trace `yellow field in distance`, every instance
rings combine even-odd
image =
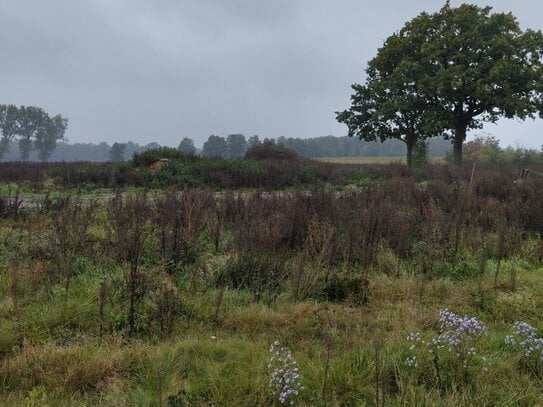
[[[374,156],[376,157],[350,156],[343,156],[339,157],[318,157],[314,158],[315,160],[332,163],[347,164],[377,164],[400,163],[406,164],[406,158],[404,157]],[[436,163],[444,161],[442,157],[432,157],[430,162]]]

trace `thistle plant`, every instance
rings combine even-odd
[[[305,389],[301,382],[301,378],[297,364],[288,348],[280,345],[280,342],[276,340],[271,345],[269,351],[271,355],[268,366],[268,369],[271,371],[270,376],[269,387],[271,390],[274,398],[278,400],[281,405],[294,405],[296,397]]]
[[[537,329],[525,322],[517,321],[513,324],[514,330],[513,335],[509,335],[505,338],[505,342],[507,345],[516,346],[523,350],[524,356],[527,358],[533,358],[540,362],[543,362],[543,338],[537,336]]]
[[[485,326],[475,317],[459,316],[447,309],[444,309],[439,312],[438,333],[432,338],[428,340],[423,339],[420,332],[413,332],[408,335],[407,340],[411,342],[410,350],[413,353],[405,359],[405,365],[411,368],[416,368],[425,361],[432,360],[434,370],[438,387],[442,388],[442,360],[448,356],[458,363],[464,372],[464,380],[467,381],[467,370],[476,355],[476,349],[475,345],[478,338],[485,334],[487,330]],[[414,351],[419,348],[418,356]]]

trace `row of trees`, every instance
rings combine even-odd
[[[281,137],[277,138],[276,143],[296,152],[300,155],[308,157],[363,156],[371,157],[388,156],[399,157],[405,155],[405,145],[401,141],[393,139],[387,140],[382,143],[373,141],[367,142],[362,142],[347,136],[340,137],[328,136],[304,139],[296,138],[287,138]],[[437,138],[428,140],[428,151],[430,156],[444,156],[451,148],[450,142]]]
[[[139,153],[151,149],[156,149],[161,147],[158,143],[154,142],[144,145],[130,141],[122,143],[116,143],[110,144],[106,142],[94,143],[68,143],[60,140],[57,144],[55,149],[48,158],[48,161],[87,161],[92,162],[121,161],[129,159],[137,152]],[[16,161],[20,159],[17,141],[11,141],[8,145],[8,149],[2,157],[2,161]],[[37,150],[32,150],[29,155],[28,161],[38,161],[40,158]]]
[[[341,137],[328,136],[305,139],[279,137],[275,139],[261,138],[257,135],[246,138],[246,148],[258,143],[271,143],[283,146],[305,157],[362,156],[390,156],[399,157],[405,154],[405,144],[398,140],[387,140],[383,143],[377,142],[362,142],[353,138],[345,136]],[[130,141],[121,143],[117,142],[110,144],[103,142],[97,144],[91,143],[68,143],[61,141],[57,143],[55,149],[47,159],[51,161],[84,161],[99,162],[110,161],[114,162],[127,160],[137,153],[152,149],[157,149],[162,146],[155,142],[143,145]],[[450,149],[450,142],[438,138],[428,140],[430,156],[445,156]],[[12,140],[8,145],[0,161],[15,161],[20,159],[17,140]],[[178,150],[191,154],[197,154],[203,151],[196,148],[193,139],[185,137],[178,146]],[[226,137],[224,141],[218,140],[219,148],[215,148],[215,155],[227,158]],[[32,149],[27,160],[34,161],[39,160],[39,151]],[[242,157],[245,148],[238,150],[237,156]],[[208,144],[204,154],[212,155]],[[239,145],[243,145],[241,134]],[[211,146],[216,139],[213,135]],[[236,151],[231,148],[228,153]]]
[[[225,137],[211,135],[204,144],[201,154],[207,156],[234,158],[242,157],[249,147],[261,143],[270,143],[280,145],[294,151],[302,156],[311,157],[344,156],[401,156],[405,154],[405,146],[400,140],[386,140],[383,144],[373,141],[362,143],[347,136],[341,137],[328,136],[304,139],[281,137],[261,140],[257,134],[247,138],[242,134],[232,134]],[[444,156],[450,149],[450,142],[437,138],[428,140],[430,155],[435,156]],[[179,144],[178,149],[189,154],[196,154],[197,150],[192,139],[185,137]]]
[[[1,133],[0,144],[0,160],[10,148],[10,142],[17,140],[21,161],[27,161],[32,150],[36,150],[38,154],[38,158],[43,161],[49,160],[48,159],[56,147],[58,141],[63,139],[69,121],[60,114],[52,117],[41,108],[32,106],[0,105],[0,129]]]
[[[215,135],[211,135],[205,143],[203,144],[202,155],[207,156],[213,156],[229,158],[236,158],[244,156],[244,155],[248,148],[258,141],[258,136],[251,136],[248,141],[243,134],[229,134],[225,138]]]
[[[522,119],[542,116],[543,98],[543,33],[529,29],[523,32],[512,13],[490,13],[491,7],[481,8],[467,3],[453,9],[448,2],[435,14],[423,13],[407,23],[399,32],[390,36],[367,66],[365,84],[352,84],[351,109],[336,113],[338,121],[346,124],[350,135],[365,140],[399,139],[406,143],[408,163],[412,163],[412,152],[418,143],[434,135],[452,140],[455,164],[462,162],[462,148],[468,130],[481,128],[485,122],[495,123],[501,117]]]
[[[237,134],[230,134],[224,137],[213,135],[209,136],[208,140],[203,144],[203,148],[201,152],[203,156],[213,157],[236,158],[243,157],[248,148],[261,141],[258,136],[252,136],[247,140],[243,134],[235,133]],[[185,137],[181,141],[178,147],[179,150],[190,154],[196,154],[197,152],[196,148],[192,139]]]

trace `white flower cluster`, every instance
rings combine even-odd
[[[283,405],[287,404],[294,405],[295,399],[304,389],[296,362],[293,358],[289,349],[280,345],[279,341],[275,340],[271,345],[269,351],[271,355],[268,367],[271,370],[269,386],[273,394],[278,400]]]
[[[509,345],[518,345],[523,350],[526,357],[529,357],[534,354],[538,357],[540,361],[543,361],[543,338],[537,336],[537,329],[525,322],[518,321],[514,323],[514,334],[510,335],[505,338],[505,343]]]

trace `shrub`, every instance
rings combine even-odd
[[[110,234],[110,241],[112,242],[119,260],[129,264],[129,270],[126,274],[126,290],[129,302],[127,316],[130,336],[140,330],[141,317],[140,312],[141,305],[147,293],[148,286],[145,275],[142,270],[141,266],[146,240],[148,235],[149,207],[146,194],[124,197],[118,194],[108,202],[108,219],[111,225]]]
[[[176,186],[179,188],[202,186],[202,181],[200,175],[191,165],[179,160],[175,160],[169,162],[161,167],[154,176],[153,181],[153,185],[156,187],[161,187]]]
[[[256,301],[263,301],[270,303],[274,300],[281,291],[283,283],[287,275],[287,271],[284,259],[265,253],[253,252],[244,252],[230,262],[221,278],[221,284],[225,283],[233,288],[241,289],[245,288],[251,291]]]
[[[132,161],[133,166],[137,167],[140,166],[147,166],[161,159],[176,160],[186,162],[193,162],[199,159],[194,155],[183,152],[178,150],[174,148],[166,147],[162,147],[157,149],[152,149],[139,153],[135,152]]]
[[[247,150],[245,154],[244,158],[250,160],[294,160],[299,158],[297,153],[282,146],[269,143],[263,143],[261,144],[256,144]]]
[[[200,236],[206,225],[207,213],[213,206],[213,196],[207,191],[189,189],[179,192],[174,188],[169,188],[165,194],[156,196],[153,216],[159,237],[159,250],[167,270],[172,274],[180,264],[191,264],[196,261],[200,253],[199,242]]]
[[[368,299],[369,280],[363,275],[355,273],[332,273],[322,284],[322,291],[327,301],[340,302],[345,300],[349,300],[356,304],[365,304]]]

